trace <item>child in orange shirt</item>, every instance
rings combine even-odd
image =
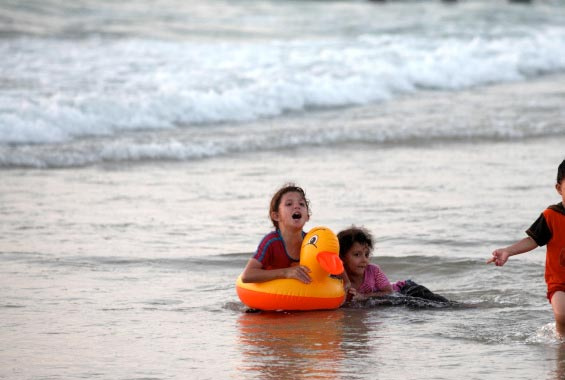
[[[509,257],[531,251],[539,246],[547,245],[545,272],[545,279],[547,286],[547,297],[553,309],[557,332],[560,336],[565,337],[565,206],[565,184],[563,180],[565,176],[565,160],[558,166],[556,189],[562,199],[560,203],[548,207],[525,233],[529,236],[507,247],[496,249],[487,263],[493,263],[497,266],[503,266],[507,261]]]

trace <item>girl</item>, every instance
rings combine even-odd
[[[391,283],[378,265],[371,264],[369,260],[373,247],[373,237],[366,229],[353,226],[338,233],[340,248],[340,257],[344,263],[345,271],[351,284],[348,294],[348,301],[363,301],[372,297],[384,296],[394,292],[398,292],[407,297],[399,298],[395,304],[404,304],[421,306],[437,306],[437,304],[432,305],[429,301],[445,304],[453,304],[453,302],[440,295],[434,293],[425,287],[409,280]],[[427,300],[423,304],[421,300]]]
[[[269,215],[276,230],[267,234],[261,241],[254,256],[249,260],[241,276],[243,282],[263,282],[275,279],[288,278],[293,278],[306,283],[310,283],[309,268],[299,265],[301,245],[305,234],[303,227],[310,217],[309,202],[306,197],[304,190],[294,184],[290,183],[285,185],[274,194],[270,204]]]
[[[361,301],[370,297],[387,295],[395,291],[399,291],[404,284],[404,281],[400,281],[392,285],[386,275],[377,265],[370,263],[369,258],[373,248],[373,237],[366,229],[353,226],[338,233],[338,238],[340,246],[340,257],[344,264],[345,270],[351,284],[348,296],[348,300]]]

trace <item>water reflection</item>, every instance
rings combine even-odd
[[[239,346],[244,360],[238,368],[241,372],[257,376],[262,379],[296,379],[311,378],[324,379],[338,379],[348,372],[347,364],[350,354],[366,354],[371,346],[368,342],[368,330],[364,322],[367,313],[359,310],[353,312],[341,309],[332,311],[244,314],[237,319],[239,334]]]
[[[556,355],[556,369],[554,373],[555,374],[554,379],[557,380],[561,380],[565,379],[565,343],[561,343],[557,348]]]
[[[343,336],[342,347],[344,352],[345,362],[351,363],[348,366],[352,363],[361,359],[374,356],[375,352],[375,334],[380,328],[380,324],[371,323],[370,313],[368,309],[350,309],[346,311],[344,319],[345,327]]]

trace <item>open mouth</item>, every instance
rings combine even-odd
[[[301,219],[302,216],[301,213],[297,212],[292,214],[292,218],[295,220]]]

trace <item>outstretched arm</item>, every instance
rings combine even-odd
[[[262,263],[252,257],[248,262],[241,276],[242,282],[247,283],[256,283],[268,281],[276,279],[293,278],[305,283],[310,283],[311,279],[309,275],[310,269],[305,266],[295,266],[286,268],[267,270],[262,268]]]
[[[496,266],[503,266],[507,261],[510,256],[512,256],[523,253],[528,252],[538,247],[537,243],[530,237],[527,237],[505,248],[499,248],[492,252],[492,257],[487,260],[487,265],[494,262]]]

